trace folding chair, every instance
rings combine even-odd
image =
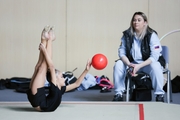
[[[162,54],[166,62],[166,65],[164,69],[163,70],[163,74],[167,74],[167,103],[173,102],[172,101],[172,93],[171,78],[171,73],[168,67],[169,63],[169,50],[167,46],[162,46]],[[127,79],[127,82],[126,91],[127,89],[126,94],[126,102],[130,101],[129,100],[129,97],[133,97],[131,96],[132,92],[132,88],[133,90],[132,85],[133,87],[131,79],[131,75],[127,72],[127,77],[126,81]]]

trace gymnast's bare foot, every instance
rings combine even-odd
[[[41,37],[41,44],[42,42],[45,46],[46,44],[46,43],[49,38],[49,34],[48,33],[50,29],[50,26],[45,26],[42,32]]]
[[[50,27],[50,29],[48,33],[49,33],[49,40],[50,40],[54,41],[56,38],[54,32],[54,27],[52,27],[54,26]]]

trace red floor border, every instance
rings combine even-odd
[[[144,108],[143,104],[139,104],[139,120],[144,120]]]

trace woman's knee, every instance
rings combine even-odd
[[[154,62],[156,63],[150,64],[148,68],[146,68],[146,70],[148,73],[149,75],[150,73],[151,78],[161,76],[163,76],[163,73],[162,68],[159,62]]]
[[[161,64],[158,62],[154,62],[149,65],[150,69],[152,69],[154,71],[159,70],[157,71],[162,70]]]
[[[125,71],[126,69],[126,67],[124,63],[120,60],[118,60],[117,62],[116,60],[114,67],[114,71]]]

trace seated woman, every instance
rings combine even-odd
[[[155,96],[156,96],[156,101],[163,102],[164,102],[164,92],[163,88],[164,82],[162,67],[163,67],[165,62],[163,57],[161,54],[162,49],[160,41],[155,30],[151,29],[148,24],[148,20],[146,16],[143,12],[135,12],[131,19],[130,26],[128,29],[123,32],[123,35],[121,39],[121,44],[118,49],[120,61],[119,59],[114,65],[113,74],[115,89],[115,95],[113,99],[113,101],[123,101],[123,94],[125,91],[125,85],[126,69],[128,68],[132,68],[132,75],[134,75],[139,72],[143,72],[149,74],[150,78],[151,78]]]

